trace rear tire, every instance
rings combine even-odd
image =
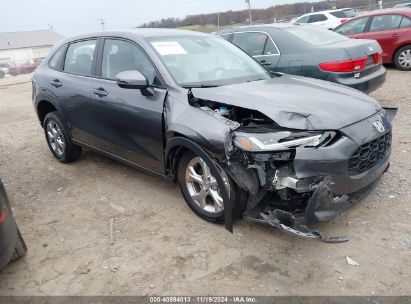
[[[393,60],[395,65],[398,69],[406,71],[410,71],[411,69],[411,45],[406,45],[397,50],[394,56],[394,60]]]
[[[202,169],[205,165],[209,171],[208,164],[197,155],[189,150],[181,158],[178,165],[178,179],[181,191],[185,200],[190,208],[200,217],[210,222],[224,222],[224,203],[219,192],[215,178],[209,173],[209,178],[206,178]],[[245,208],[246,202],[246,196],[244,191],[240,189],[230,177],[222,170],[221,176],[226,182],[226,187],[230,194],[230,199],[233,205],[233,218],[240,218]],[[190,167],[196,171],[196,180],[189,177]],[[205,203],[201,204],[200,200],[195,197],[200,197],[203,192],[204,199]],[[215,199],[217,196],[221,201],[221,205],[215,203]],[[202,182],[207,179],[207,182]]]
[[[5,73],[2,71],[0,71],[0,79],[5,77]]]
[[[17,229],[18,238],[17,243],[14,252],[11,258],[10,262],[12,262],[24,256],[27,252],[27,248],[24,240],[18,228]]]
[[[80,157],[81,153],[81,147],[73,144],[66,125],[60,117],[59,112],[51,112],[46,115],[43,124],[46,140],[50,150],[54,156],[57,160],[63,163],[68,163],[76,160]]]

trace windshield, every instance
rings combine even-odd
[[[324,28],[308,25],[298,26],[290,27],[285,29],[286,31],[307,43],[314,45],[325,45],[343,41],[348,39],[350,39],[346,37]]]
[[[175,37],[157,37],[148,39],[150,43],[176,81],[183,87],[197,87],[218,86],[266,79],[270,78],[270,74],[251,57],[234,45],[219,37],[205,36],[177,36]]]

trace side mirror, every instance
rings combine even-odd
[[[150,96],[154,95],[154,90],[150,89],[149,84],[147,79],[143,74],[136,70],[127,70],[129,71],[124,71],[117,74],[116,78],[116,82],[119,87],[129,89],[140,89],[143,96]]]

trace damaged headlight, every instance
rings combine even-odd
[[[269,151],[276,151],[287,150],[298,147],[317,147],[326,143],[330,142],[335,135],[335,132],[314,133],[308,132],[300,132],[281,131],[273,133],[256,133],[234,132],[234,144],[243,150],[252,152]]]

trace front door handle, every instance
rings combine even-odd
[[[61,80],[55,79],[51,81],[50,80],[50,84],[53,86],[57,88],[57,87],[61,87],[62,85],[63,84],[59,81]]]
[[[395,33],[391,36],[397,38],[400,36],[398,33]]]
[[[97,89],[93,89],[92,92],[94,94],[100,96],[98,97],[103,97],[108,95],[108,92],[103,89],[105,88],[95,88]]]
[[[261,60],[259,63],[264,66],[268,66],[272,64],[271,63],[265,60]]]

